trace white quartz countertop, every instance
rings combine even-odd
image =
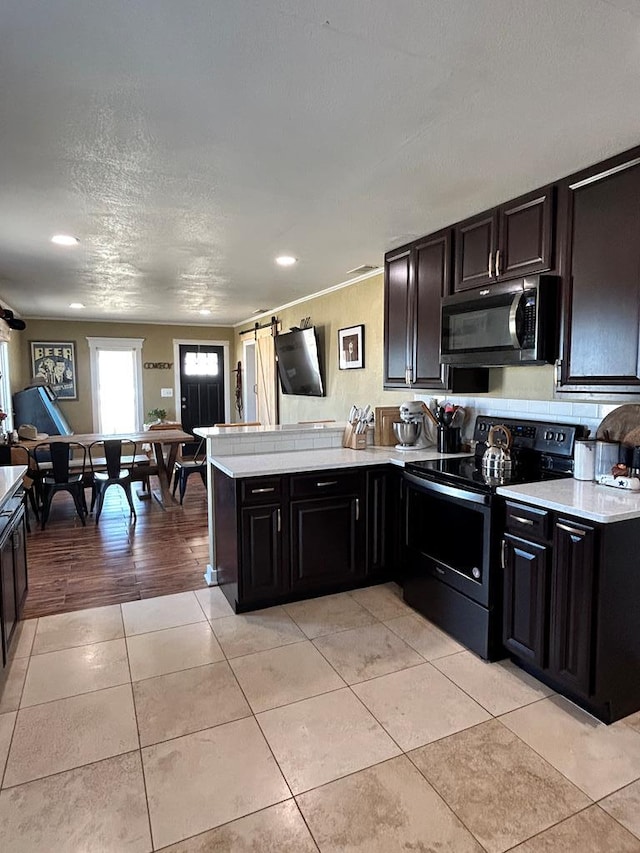
[[[22,478],[27,471],[27,467],[23,465],[17,465],[13,466],[0,466],[0,509],[7,499],[15,489],[17,484],[21,482]]]
[[[343,433],[345,424],[334,422],[314,422],[305,424],[292,424],[249,426],[238,425],[230,427],[198,427],[193,430],[194,434],[204,438],[217,438],[224,437],[235,438],[248,435],[265,436],[272,434],[278,434],[295,435],[300,434],[307,435],[322,432],[330,432]]]
[[[590,482],[567,478],[528,484],[498,487],[498,493],[504,497],[539,507],[566,513],[588,520],[604,523],[611,523],[640,518],[640,492],[627,491]]]
[[[210,457],[210,462],[229,477],[240,478],[269,475],[277,475],[328,469],[370,466],[390,463],[402,467],[408,462],[432,460],[470,455],[465,453],[457,454],[443,454],[433,449],[427,449],[411,451],[399,451],[392,447],[381,447],[373,446],[363,450],[354,450],[343,448],[332,448],[301,451],[274,452],[270,453]]]

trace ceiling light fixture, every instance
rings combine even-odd
[[[294,265],[297,261],[296,257],[285,255],[281,255],[283,256],[278,256],[275,260],[278,265],[286,267]]]
[[[58,245],[69,247],[75,246],[79,243],[79,239],[71,235],[63,234],[57,234],[51,237],[51,242]]]
[[[201,309],[199,310],[199,314],[204,315],[210,315],[211,313],[210,309],[208,309],[204,308],[206,309]]]
[[[79,310],[84,308],[84,304],[79,302],[73,302],[69,304],[69,308],[76,310]]]

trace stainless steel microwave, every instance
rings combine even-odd
[[[511,281],[470,290],[447,297],[442,300],[441,362],[445,364],[485,367],[504,365],[553,363],[558,352],[559,278],[552,276],[532,276]]]

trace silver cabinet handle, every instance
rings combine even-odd
[[[506,555],[507,541],[503,538],[501,545],[501,566],[504,571],[506,568]]]
[[[500,277],[500,250],[498,249],[496,253],[495,270],[496,277]]]
[[[488,288],[483,289],[479,290],[479,294],[480,296],[484,296],[489,295],[490,291],[490,289]]]
[[[491,278],[493,277],[493,252],[491,251],[489,252],[488,263],[488,277]]]
[[[360,516],[360,505],[359,498],[355,498],[355,521],[358,521]]]
[[[280,533],[281,531],[281,509],[277,507],[276,513],[277,511],[277,532]]]
[[[254,494],[267,493],[271,493],[275,491],[275,487],[266,487],[262,488],[252,489],[251,493]]]
[[[555,375],[555,384],[556,388],[559,388],[561,384],[561,372],[562,360],[558,358],[555,363],[554,369]]]
[[[510,517],[512,520],[528,526],[534,526],[534,521],[530,519],[524,517],[512,515]]]
[[[316,484],[317,487],[326,487],[333,486],[338,484],[338,481],[318,481]]]
[[[586,531],[576,528],[557,522],[557,527],[562,530],[572,535],[580,537],[585,537]]]

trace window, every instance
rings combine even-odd
[[[184,371],[186,376],[217,376],[219,372],[219,357],[217,353],[211,352],[199,352],[189,351],[185,353],[184,364]]]
[[[0,408],[7,414],[7,418],[3,424],[6,431],[10,431],[14,428],[12,410],[12,402],[9,371],[9,364],[8,343],[3,341],[0,345]]]
[[[142,430],[143,416],[142,383],[142,349],[143,339],[113,338],[100,338],[88,337],[91,371],[93,420],[95,431],[102,434],[111,434],[136,432]]]

